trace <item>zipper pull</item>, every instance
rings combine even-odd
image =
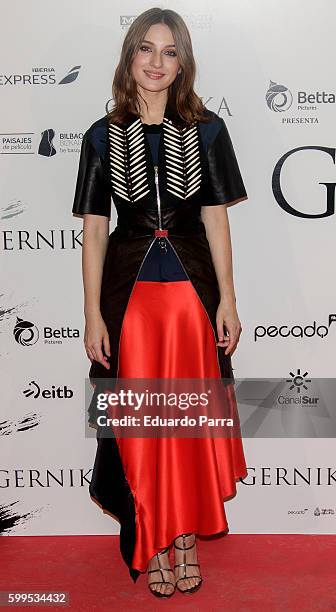
[[[164,252],[161,254],[166,254],[167,252],[167,248],[166,239],[164,237],[160,237],[159,240],[159,245],[161,249]]]

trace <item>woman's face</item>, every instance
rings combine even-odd
[[[179,70],[179,65],[173,37],[170,28],[165,24],[159,23],[151,26],[146,33],[141,45],[132,62],[132,74],[138,85],[145,90],[153,92],[157,92],[167,88],[174,81]]]

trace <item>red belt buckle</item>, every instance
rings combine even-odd
[[[168,236],[168,230],[166,229],[155,229],[155,236]]]

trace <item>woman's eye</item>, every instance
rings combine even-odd
[[[169,56],[174,57],[178,56],[177,55],[177,53],[175,51],[169,50],[166,52]],[[142,45],[141,47],[140,45],[140,50],[146,52],[151,50],[148,46]]]

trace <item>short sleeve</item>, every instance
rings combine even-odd
[[[86,213],[110,217],[111,211],[111,189],[104,173],[104,165],[103,160],[91,140],[87,131],[83,137],[81,147],[77,178],[72,212],[76,214],[82,215]]]
[[[204,206],[223,204],[230,206],[248,198],[247,194],[231,139],[226,125],[224,121],[221,117],[216,116],[216,122],[218,126],[217,133],[207,147],[208,175],[208,182],[204,197]]]

